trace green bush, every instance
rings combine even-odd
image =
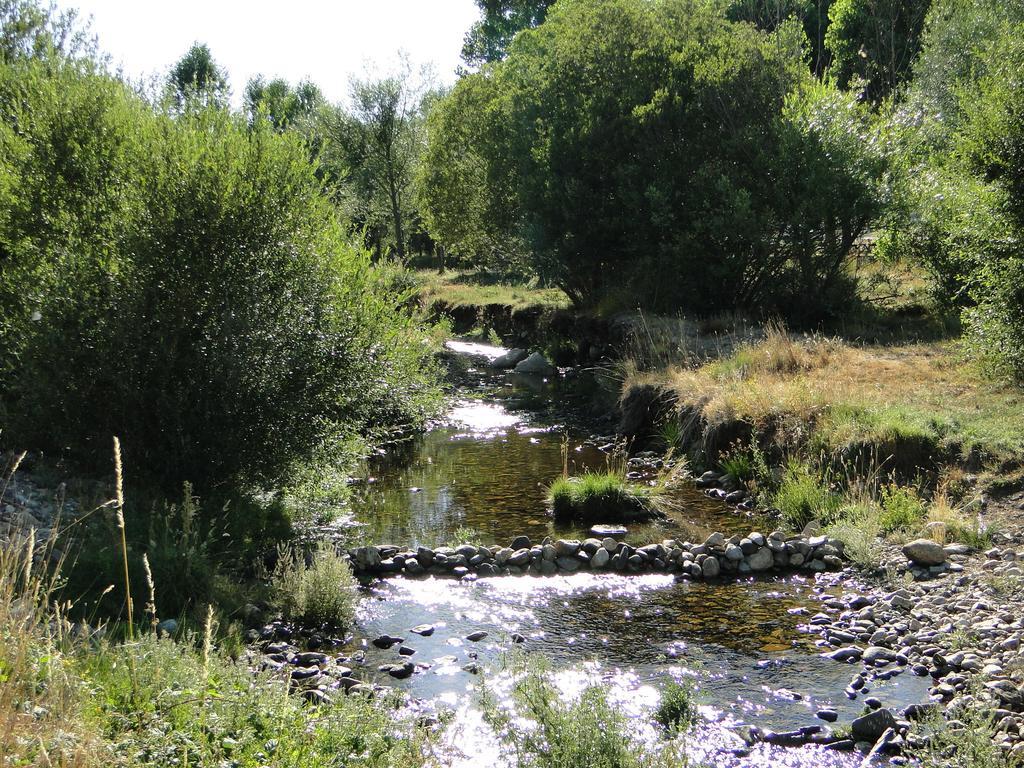
[[[690,684],[673,681],[664,687],[661,692],[661,698],[654,715],[656,721],[669,733],[673,734],[686,731],[695,721],[697,717],[693,689]]]
[[[598,768],[636,768],[645,764],[643,747],[631,737],[627,719],[620,709],[609,702],[606,690],[597,686],[587,687],[575,701],[567,701],[548,679],[549,670],[543,660],[534,660],[514,686],[512,697],[513,710],[506,710],[491,702],[484,714],[505,748],[516,756],[516,765],[525,768],[578,768],[583,765]]]
[[[911,532],[919,528],[926,515],[926,507],[914,489],[894,485],[882,488],[880,502],[882,513],[879,520],[882,533]]]
[[[609,471],[604,473],[589,472],[577,477],[557,478],[549,489],[549,499],[556,520],[588,523],[609,522],[629,522],[648,519],[659,516],[658,504],[655,492],[651,488],[627,482],[620,473]]]
[[[88,68],[27,62],[0,66],[0,142],[12,149],[0,163],[0,197],[9,202],[0,216],[0,321],[4,324],[0,394],[12,418],[11,436],[23,445],[61,453],[87,467],[106,467],[110,435],[120,435],[133,476],[172,494],[188,480],[203,494],[283,487],[302,465],[341,461],[354,435],[381,437],[421,423],[436,403],[426,340],[399,308],[403,296],[377,277],[367,255],[351,247],[297,135],[276,133],[265,121],[250,127],[243,117],[200,106],[177,117],[152,108],[114,79]]]
[[[780,510],[783,521],[793,530],[801,530],[810,522],[816,520],[828,523],[840,509],[842,501],[841,495],[831,490],[809,466],[796,462],[791,462],[774,497],[774,504]]]
[[[647,4],[623,0],[584,0],[553,5],[543,24],[516,36],[504,61],[462,79],[431,115],[431,143],[424,161],[427,224],[436,240],[471,252],[490,249],[489,243],[524,243],[536,275],[561,287],[576,304],[602,308],[619,306],[687,309],[707,313],[738,306],[812,318],[841,305],[851,290],[843,268],[848,250],[880,210],[878,186],[884,167],[865,106],[830,87],[814,83],[803,58],[803,33],[797,21],[786,21],[769,34],[725,18],[720,8],[678,0]]]
[[[331,547],[324,545],[314,551],[307,562],[306,558],[289,548],[281,548],[273,576],[272,587],[276,598],[287,617],[317,627],[326,625],[343,631],[353,624],[356,601],[356,581],[347,560]]]

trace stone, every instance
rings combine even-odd
[[[864,663],[869,665],[874,664],[891,662],[896,660],[897,654],[890,649],[878,646],[871,646],[864,650],[861,658]]]
[[[435,629],[434,625],[428,624],[420,624],[410,630],[410,631],[415,634],[426,637],[430,636],[434,633]]]
[[[627,528],[622,526],[610,525],[594,525],[589,530],[589,535],[603,539],[608,537],[625,536],[628,532]]]
[[[836,722],[838,719],[838,714],[837,710],[824,708],[819,710],[815,713],[816,717],[827,722]]]
[[[539,352],[534,352],[514,366],[514,371],[520,374],[545,376],[554,374],[556,370],[552,364]]]
[[[477,630],[467,635],[465,639],[473,642],[477,642],[487,637],[488,633],[482,630]]]
[[[851,646],[837,649],[834,651],[828,654],[828,657],[836,661],[844,662],[857,660],[861,658],[862,652],[859,648]]]
[[[391,636],[387,634],[383,634],[372,640],[372,644],[377,647],[383,649],[387,649],[393,646],[404,642],[404,638]]]
[[[609,551],[602,547],[595,552],[591,559],[590,563],[591,567],[595,569],[604,568],[609,563],[611,556]]]
[[[514,538],[510,544],[510,548],[514,550],[529,549],[531,548],[531,543],[530,538],[524,535],[521,535]]]
[[[167,619],[158,623],[156,629],[158,636],[174,636],[178,630],[178,622],[174,619]]]
[[[747,561],[752,571],[764,571],[770,569],[774,563],[773,555],[770,549],[763,547],[748,557]]]
[[[580,560],[574,557],[566,556],[561,556],[556,559],[556,563],[559,569],[571,572],[575,572],[581,567],[582,563]]]
[[[580,542],[577,540],[573,540],[557,539],[554,543],[556,554],[561,557],[570,557],[576,555],[580,548]]]
[[[896,719],[888,708],[881,708],[857,718],[851,723],[851,735],[855,740],[869,742],[873,745],[890,728],[896,729]]]
[[[508,557],[507,562],[510,565],[520,567],[529,564],[531,557],[531,550],[523,548],[515,551],[512,555]]]
[[[701,570],[704,578],[717,578],[720,573],[720,564],[717,558],[713,556],[707,556],[700,565]]]
[[[398,679],[403,679],[412,675],[415,671],[415,664],[410,661],[400,663],[381,665],[379,671],[388,673],[389,675]]]
[[[512,348],[503,354],[493,359],[489,362],[489,366],[493,368],[506,370],[515,368],[518,364],[526,359],[529,353],[526,350],[518,348]]]
[[[916,564],[927,567],[941,565],[946,562],[947,554],[942,545],[928,539],[917,539],[906,544],[903,548],[903,554],[911,561]]]

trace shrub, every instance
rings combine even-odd
[[[515,764],[524,768],[577,768],[584,765],[596,768],[637,768],[643,764],[644,748],[631,738],[628,722],[621,710],[610,703],[605,690],[597,686],[586,687],[576,700],[567,701],[548,679],[549,670],[543,660],[535,659],[514,686],[512,696],[513,710],[507,711],[490,702],[484,714],[505,747],[516,755]]]
[[[556,520],[565,521],[571,520],[585,523],[608,522],[628,522],[648,519],[659,516],[658,501],[652,488],[627,482],[618,472],[608,471],[603,473],[589,472],[577,477],[563,477],[556,480],[549,489],[549,498]]]
[[[725,18],[720,8],[677,0],[640,4],[627,0],[588,0],[554,5],[543,24],[516,37],[506,59],[483,72],[464,77],[431,116],[431,145],[425,160],[427,220],[433,234],[443,243],[525,242],[535,274],[560,286],[575,303],[604,309],[619,305],[690,309],[704,314],[738,306],[813,317],[849,294],[843,268],[848,249],[879,210],[877,189],[883,168],[866,107],[829,86],[814,84],[803,59],[803,34],[798,21],[786,21],[769,34]]]
[[[882,512],[879,521],[882,533],[909,533],[919,528],[925,517],[926,513],[925,505],[913,489],[893,485],[882,488],[880,502]]]
[[[828,526],[826,530],[829,536],[845,543],[844,555],[857,565],[869,571],[877,570],[882,567],[883,551],[880,539],[882,531],[877,507],[869,502],[863,502],[843,509],[836,520]]]
[[[2,397],[14,417],[13,433],[20,444],[60,452],[87,467],[104,466],[111,434],[122,436],[128,466],[167,494],[190,480],[201,494],[283,487],[301,465],[342,461],[353,434],[379,437],[420,424],[435,404],[428,345],[399,307],[402,296],[376,276],[367,256],[349,245],[298,135],[277,133],[264,121],[250,128],[242,117],[210,107],[174,117],[155,111],[107,75],[62,68],[54,75],[25,63],[29,85],[12,64],[0,71],[0,109],[21,109],[31,141],[4,133],[15,146],[16,164],[0,190],[15,199],[9,216],[0,215],[0,243],[16,243],[16,259],[3,263],[0,315],[11,327],[14,367]]]
[[[327,625],[340,630],[346,630],[353,623],[356,601],[356,582],[346,558],[338,554],[331,546],[323,545],[312,553],[308,561],[289,548],[282,548],[279,552],[278,562],[273,575],[272,588],[286,616],[295,620],[315,626]]]
[[[813,520],[828,522],[833,518],[841,506],[842,497],[828,487],[816,473],[807,465],[795,461],[790,463],[774,498],[775,505],[780,510],[783,521],[794,530],[800,530]]]
[[[656,721],[667,731],[671,734],[682,732],[686,730],[695,722],[697,715],[692,686],[687,683],[673,681],[662,689],[660,702],[654,714]]]

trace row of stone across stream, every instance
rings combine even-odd
[[[379,576],[402,575],[415,577],[430,575],[455,577],[470,581],[480,577],[508,575],[550,575],[575,572],[582,569],[636,573],[653,571],[675,573],[681,578],[712,579],[723,576],[798,570],[817,572],[842,569],[843,542],[825,536],[785,535],[777,530],[766,536],[758,532],[727,538],[723,533],[714,533],[698,544],[668,539],[658,543],[635,547],[611,537],[574,540],[545,538],[543,542],[534,545],[526,536],[518,536],[508,547],[465,544],[453,547],[403,549],[393,545],[361,546],[348,551],[356,574]]]

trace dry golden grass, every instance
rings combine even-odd
[[[710,426],[741,419],[760,425],[773,423],[798,432],[816,426],[829,429],[830,442],[843,444],[874,438],[888,432],[920,432],[965,446],[978,445],[993,456],[1024,455],[1024,391],[985,379],[959,357],[954,343],[922,343],[893,346],[855,346],[832,338],[791,336],[778,327],[769,327],[762,341],[743,343],[731,355],[698,366],[678,365],[656,372],[635,375],[624,384],[655,383],[673,390],[681,406],[698,409]]]

